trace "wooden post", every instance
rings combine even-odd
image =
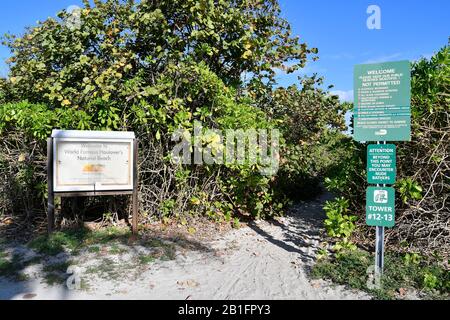
[[[54,204],[53,178],[53,138],[47,138],[47,174],[48,196],[48,206],[47,210],[48,230],[48,234],[52,233],[54,226],[54,213],[55,209]]]
[[[132,207],[132,231],[133,235],[137,235],[138,233],[138,214],[139,210],[138,191],[138,143],[137,139],[134,139],[133,144],[134,142],[134,146],[133,169],[133,184]]]

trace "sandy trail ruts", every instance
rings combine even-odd
[[[126,276],[110,280],[104,279],[93,274],[83,273],[94,260],[87,255],[80,259],[80,277],[85,279],[90,287],[86,290],[69,290],[64,286],[46,286],[38,276],[32,280],[22,283],[14,283],[0,279],[0,299],[20,299],[32,297],[32,299],[180,299],[184,300],[215,299],[245,300],[250,299],[331,299],[335,300],[346,299],[371,299],[364,293],[347,289],[342,286],[333,286],[323,281],[309,280],[308,271],[319,247],[322,216],[322,204],[327,198],[327,194],[314,201],[306,202],[293,208],[287,216],[274,222],[263,221],[252,223],[238,230],[230,231],[225,235],[203,245],[211,250],[189,251],[178,252],[175,260],[154,263],[141,270],[125,269]],[[133,253],[128,252],[120,257],[110,257],[117,260],[119,264],[124,264],[133,259]]]

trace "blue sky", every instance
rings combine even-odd
[[[450,1],[446,0],[345,0],[280,0],[283,16],[292,24],[294,34],[298,35],[308,44],[319,49],[319,61],[311,63],[306,69],[307,74],[315,72],[325,76],[327,84],[332,84],[346,96],[353,100],[351,93],[353,86],[353,68],[355,64],[402,60],[415,60],[423,56],[428,57],[440,48],[447,44],[450,33]],[[365,24],[370,14],[366,13],[368,6],[374,4],[381,8],[381,30],[369,30]],[[288,77],[280,75],[280,83],[287,84],[295,82],[298,75]]]
[[[283,15],[292,25],[294,35],[299,35],[304,42],[319,49],[320,60],[309,64],[306,69],[296,74],[287,76],[281,73],[277,76],[281,85],[296,83],[299,74],[316,72],[325,77],[327,85],[332,84],[336,87],[332,90],[342,91],[341,96],[351,99],[353,65],[363,63],[402,60],[414,60],[423,56],[427,57],[446,44],[450,35],[450,0],[370,0],[280,0]],[[74,5],[80,5],[81,0],[23,0],[19,1],[2,1],[0,13],[0,34],[8,32],[20,34],[26,26],[34,25],[37,20],[43,20],[49,16],[54,16],[58,10]],[[369,30],[366,26],[366,21],[369,16],[366,12],[368,5],[377,4],[381,10],[381,30]],[[7,69],[3,61],[10,55],[6,48],[0,46],[0,76],[7,75]]]

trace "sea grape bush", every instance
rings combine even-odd
[[[422,187],[418,185],[418,183],[414,181],[410,178],[404,178],[406,179],[402,179],[397,182],[398,190],[403,203],[406,204],[410,199],[413,200],[420,200],[422,197],[422,191],[423,191]]]
[[[333,201],[327,201],[324,207],[326,214],[328,219],[325,220],[325,225],[328,235],[332,237],[343,238],[349,238],[352,234],[355,229],[354,221],[356,221],[357,217],[352,215],[350,215],[348,207],[349,207],[349,201],[343,198],[338,198]]]
[[[292,35],[289,23],[283,19],[277,0],[222,0],[146,1],[120,0],[90,1],[84,0],[82,9],[77,10],[77,27],[70,27],[71,13],[66,11],[28,28],[21,36],[7,35],[3,42],[11,51],[9,76],[0,80],[0,120],[1,152],[0,213],[16,217],[28,216],[32,219],[42,217],[45,211],[45,176],[46,140],[53,128],[88,130],[134,130],[141,144],[139,157],[141,220],[178,218],[185,224],[191,215],[204,214],[217,221],[232,221],[241,214],[264,218],[281,214],[294,194],[287,194],[289,180],[307,180],[317,185],[320,176],[333,161],[331,140],[345,127],[340,102],[320,88],[321,80],[315,77],[302,79],[298,88],[276,88],[276,71],[291,73],[305,66],[306,61],[317,59],[317,49],[311,48]],[[280,143],[280,172],[270,177],[262,175],[254,165],[242,164],[193,166],[173,163],[170,152],[176,143],[170,138],[177,129],[192,135],[195,121],[201,122],[205,129],[281,129]],[[312,190],[314,186],[298,183],[297,195]],[[203,142],[210,146],[215,140],[205,135]],[[323,161],[317,163],[312,154],[321,154]],[[118,205],[126,212],[127,202]],[[92,199],[81,208],[88,208]],[[30,168],[27,174],[23,174],[24,168]]]

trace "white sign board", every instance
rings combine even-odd
[[[53,172],[54,192],[71,192],[86,191],[90,192],[101,191],[124,191],[133,190],[134,137],[134,133],[126,132],[69,131],[63,131],[55,130],[52,135],[53,141]]]

